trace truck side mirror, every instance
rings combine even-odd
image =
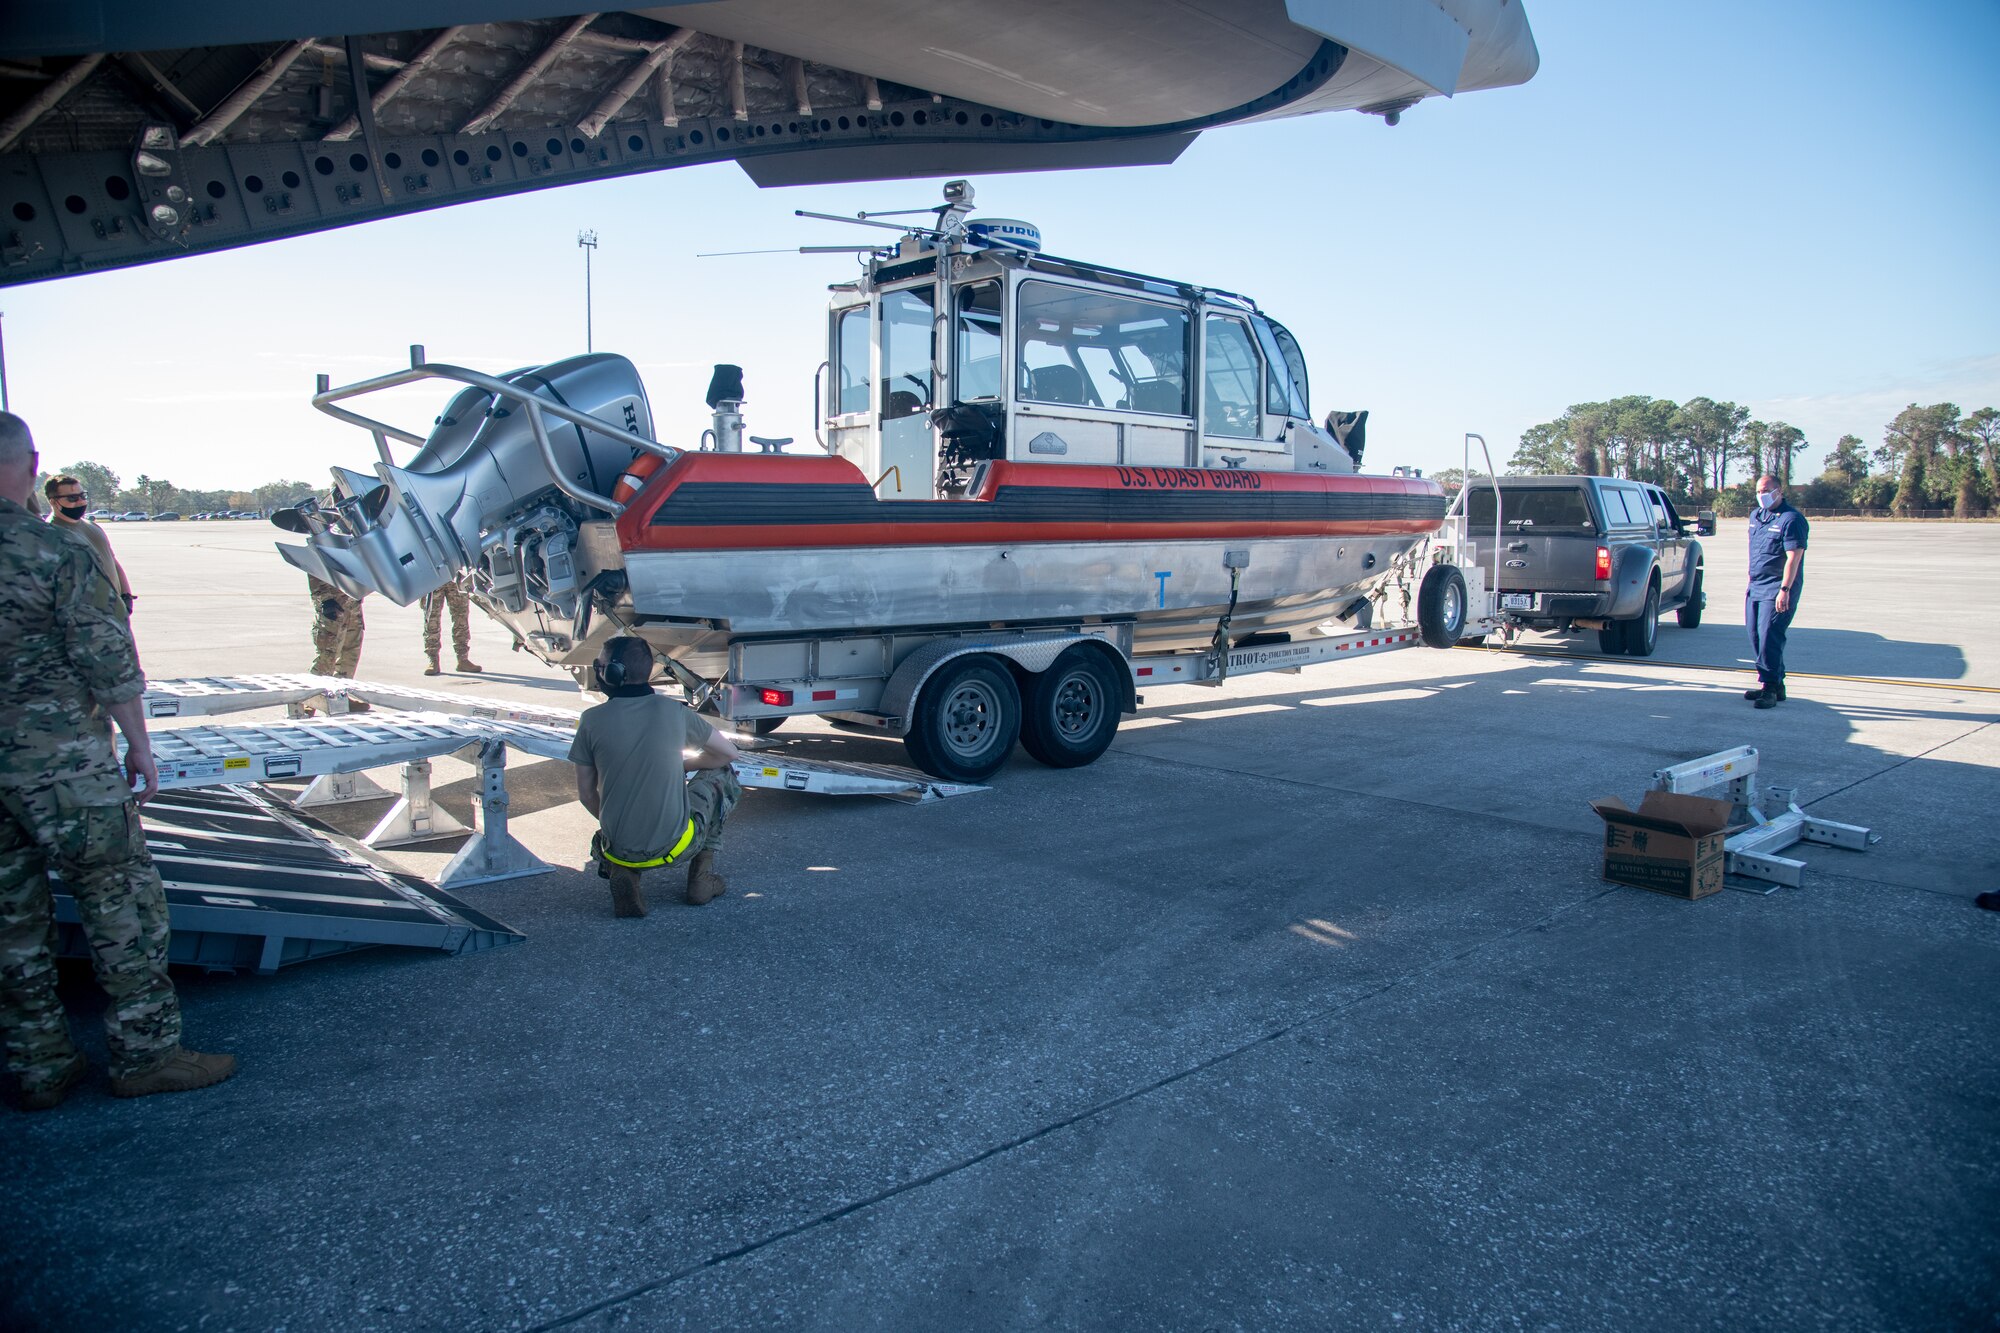
[[[1697,515],[1695,529],[1698,535],[1707,536],[1713,536],[1716,530],[1716,517],[1713,510],[1698,510]]]

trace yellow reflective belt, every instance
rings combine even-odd
[[[625,861],[610,853],[608,848],[599,848],[603,859],[625,868],[636,869],[654,868],[671,864],[691,845],[695,834],[695,827],[691,817],[678,841],[666,854],[642,861]]]

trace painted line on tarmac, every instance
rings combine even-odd
[[[1456,646],[1472,651],[1499,653],[1530,658],[1616,663],[1620,665],[1638,665],[1741,674],[1752,674],[1756,668],[1671,661],[1654,658],[1629,658],[1624,656],[1466,644]],[[2000,694],[2000,687],[1991,687],[1905,679],[1788,671],[1787,679],[1794,678],[1985,694]]]

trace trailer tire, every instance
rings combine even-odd
[[[980,782],[1003,767],[1020,730],[1022,710],[1019,690],[1009,669],[989,655],[977,654],[948,661],[926,682],[919,695],[904,743],[913,763],[922,770],[949,782]]]
[[[1704,573],[1699,567],[1694,574],[1687,601],[1677,610],[1677,622],[1680,628],[1693,629],[1700,626],[1705,603],[1705,594],[1703,585]]]
[[[1048,669],[1034,676],[1024,706],[1020,740],[1023,750],[1041,763],[1058,769],[1086,766],[1102,755],[1114,739],[1120,718],[1120,690],[1102,652],[1079,644],[1064,651]]]
[[[1419,630],[1424,643],[1434,648],[1448,649],[1454,647],[1466,629],[1467,593],[1463,577],[1455,566],[1440,564],[1427,571],[1420,586],[1417,606]]]

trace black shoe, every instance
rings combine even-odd
[[[1768,687],[1760,684],[1757,688],[1745,691],[1742,696],[1747,700],[1757,700],[1762,698],[1770,692]]]
[[[1753,707],[1759,710],[1775,708],[1784,698],[1783,693],[1764,693],[1755,700]]]
[[[2000,911],[2000,891],[1990,891],[1979,894],[1974,900],[1977,907],[1987,910]]]

